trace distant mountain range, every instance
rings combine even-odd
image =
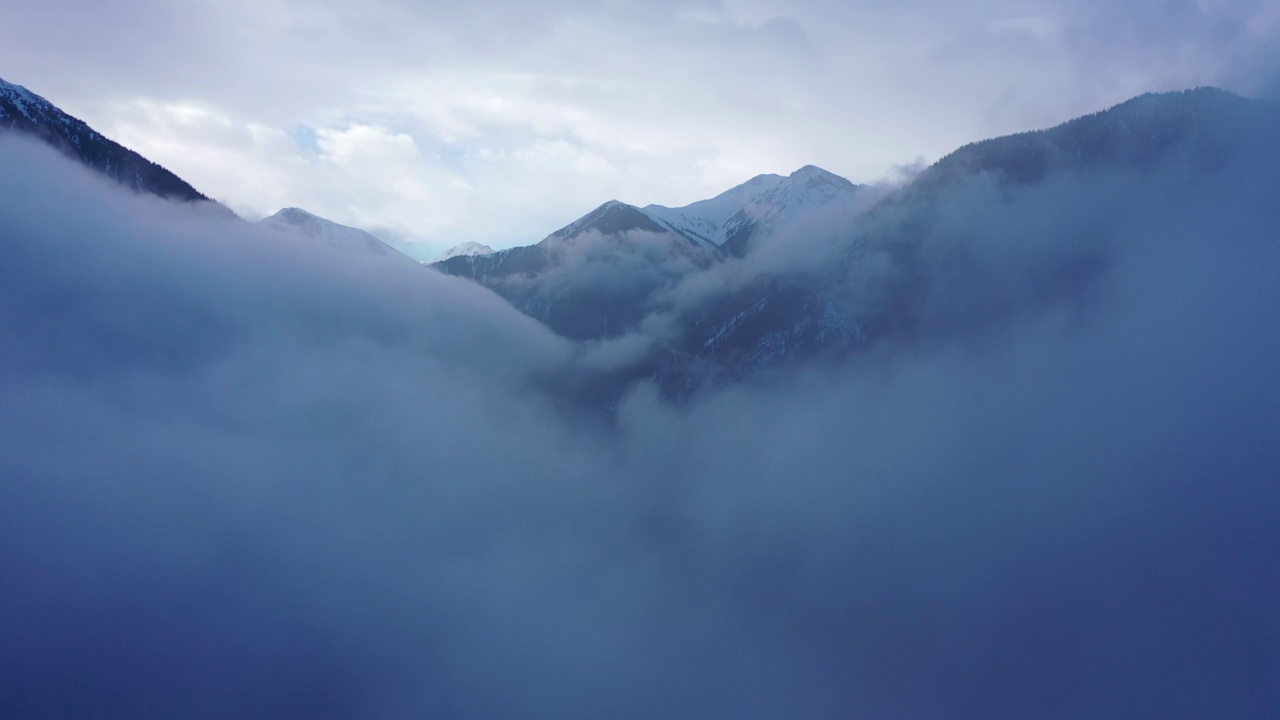
[[[1175,163],[1182,182],[1164,190],[1189,203],[1212,190],[1214,173],[1236,158],[1269,157],[1280,140],[1280,107],[1213,89],[1147,95],[1046,130],[981,141],[958,149],[891,194],[856,184],[811,165],[786,176],[760,175],[713,198],[677,208],[609,201],[533,245],[496,251],[473,242],[454,247],[428,264],[438,271],[475,280],[564,337],[598,344],[634,336],[639,350],[595,375],[575,377],[572,392],[589,405],[607,407],[637,380],[655,381],[669,397],[684,397],[706,385],[759,377],[775,368],[820,357],[837,359],[868,351],[888,341],[913,342],[958,327],[977,327],[1075,298],[1105,273],[1108,261],[1097,240],[1116,230],[1092,227],[1077,230],[1068,242],[1028,267],[993,269],[976,265],[963,242],[941,250],[935,237],[962,235],[968,213],[999,213],[1010,243],[1031,243],[1058,224],[1075,222],[1067,187],[1135,187],[1171,177]],[[0,81],[0,128],[36,137],[124,186],[179,202],[209,202],[208,198],[165,169],[104,137],[26,89]],[[325,220],[298,208],[287,208],[258,224],[343,253],[409,259],[368,233]],[[830,235],[824,244],[812,245],[813,236]]]
[[[654,205],[639,208],[613,199],[549,236],[547,240],[573,238],[592,231],[605,235],[634,231],[675,234],[696,245],[718,249],[731,256],[744,256],[756,238],[776,231],[815,211],[835,209],[855,210],[863,205],[868,189],[810,164],[787,177],[772,174],[760,175],[713,198],[677,208]],[[496,252],[474,241],[453,247],[430,262],[437,263],[457,257],[488,256]]]
[[[446,273],[470,278],[487,286],[562,335],[576,339],[595,339],[620,335],[636,328],[657,294],[691,272],[702,270],[727,259],[745,257],[755,245],[820,215],[851,219],[875,193],[815,166],[807,166],[788,176],[760,175],[713,198],[678,208],[650,205],[642,208],[613,199],[533,245],[483,253],[462,245],[443,254],[432,266]]]
[[[1213,188],[1213,172],[1243,155],[1265,156],[1280,140],[1280,106],[1215,89],[1146,95],[1056,127],[973,143],[941,159],[904,186],[884,197],[812,166],[786,177],[762,175],[711,199],[678,209],[609,202],[537,244],[483,255],[451,257],[433,265],[444,272],[475,279],[564,336],[582,340],[604,340],[632,333],[647,337],[653,345],[630,366],[577,388],[593,404],[608,406],[635,380],[656,381],[669,397],[682,397],[704,386],[760,376],[775,368],[821,357],[833,359],[866,352],[889,341],[910,342],[963,328],[981,327],[1079,297],[1105,273],[1109,257],[1098,248],[1100,227],[1079,235],[1030,268],[991,269],[974,266],[964,246],[955,247],[942,265],[935,237],[957,232],[970,212],[1006,213],[1009,232],[1059,233],[1040,212],[1070,213],[1070,199],[1059,186],[1099,188],[1123,178],[1121,187],[1138,188],[1180,172],[1188,203]],[[758,260],[737,273],[719,269],[753,254],[763,238],[793,230],[791,240],[832,227],[838,236],[811,263],[795,257],[809,251],[796,247],[788,267]],[[1018,204],[1038,191],[1044,206],[1033,212]],[[1018,274],[1033,271],[1034,282]]]

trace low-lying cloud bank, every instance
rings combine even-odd
[[[429,271],[298,251],[244,225],[125,194],[36,148],[5,142],[0,145],[0,658],[0,715],[43,717],[891,717],[908,718],[1261,717],[1280,703],[1279,490],[1280,304],[1276,165],[1243,161],[1205,188],[1188,179],[1176,205],[1140,188],[1124,203],[1111,193],[1049,196],[1047,218],[1092,218],[1010,248],[1004,222],[1046,210],[1019,198],[979,193],[931,238],[964,246],[958,269],[953,297],[981,299],[973,280],[1009,278],[1073,236],[1092,243],[1105,268],[1080,296],[975,326],[937,315],[931,339],[833,368],[794,371],[765,387],[741,385],[674,408],[643,387],[620,406],[616,427],[601,429],[557,408],[541,381],[572,363],[573,349],[477,286]]]

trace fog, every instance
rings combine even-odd
[[[419,268],[300,249],[244,224],[110,188],[44,149],[0,142],[0,701],[4,717],[749,718],[1264,718],[1280,704],[1279,444],[1280,291],[1274,281],[1280,166],[1271,156],[1238,158],[1205,178],[1175,164],[1156,173],[1075,177],[1012,193],[978,180],[942,205],[916,240],[928,288],[911,328],[842,363],[796,367],[765,382],[732,385],[676,406],[641,384],[605,423],[563,406],[546,378],[591,371],[581,352],[473,283]],[[852,260],[851,303],[879,299],[901,271],[873,244]],[[1059,286],[1045,279],[1083,257],[1089,272]]]

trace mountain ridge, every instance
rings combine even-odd
[[[208,197],[167,169],[101,134],[82,121],[66,113],[48,100],[20,85],[13,84],[0,78],[0,130],[15,132],[38,139],[133,191],[148,193],[172,201],[210,203],[229,213],[228,209]]]
[[[1245,98],[1213,88],[1148,94],[1048,128],[970,143],[947,155],[864,213],[825,265],[797,271],[764,271],[743,283],[714,295],[673,322],[682,335],[636,374],[656,377],[671,396],[691,392],[705,382],[757,376],[779,366],[818,356],[839,357],[866,351],[893,338],[903,342],[954,323],[961,327],[982,326],[1079,296],[1104,275],[1108,264],[1094,237],[1054,248],[1053,263],[1034,269],[1042,275],[1036,284],[1022,287],[1018,278],[966,264],[964,242],[948,250],[947,263],[940,265],[931,241],[956,232],[953,207],[983,196],[996,211],[1035,191],[1052,194],[1044,185],[1050,179],[1096,188],[1123,177],[1128,188],[1144,188],[1161,168],[1177,166],[1180,193],[1204,184],[1232,158],[1269,158],[1280,140],[1280,103]],[[959,276],[973,287],[970,308],[957,301],[939,308],[932,296],[945,286],[953,290]],[[881,269],[870,284],[863,268],[870,264]]]

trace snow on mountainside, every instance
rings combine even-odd
[[[280,232],[317,241],[329,248],[343,252],[404,258],[409,258],[374,236],[362,230],[339,224],[319,217],[299,208],[286,208],[258,222],[258,225]]]
[[[725,242],[724,227],[727,221],[758,196],[769,191],[788,179],[772,173],[758,176],[711,199],[696,202],[682,208],[670,208],[659,205],[650,205],[642,208],[649,216],[678,232],[712,245],[719,246]]]
[[[430,264],[444,261],[456,257],[482,257],[492,255],[497,251],[486,245],[474,242],[465,242],[447,250],[429,261],[424,262],[424,264]]]
[[[173,173],[98,133],[82,121],[67,114],[48,101],[23,87],[0,80],[0,132],[8,131],[20,133],[40,140],[119,183],[136,191],[149,193],[168,199],[189,202],[206,202],[225,210]]]
[[[29,121],[35,122],[38,118],[32,113],[39,113],[44,105],[50,105],[44,99],[32,93],[24,87],[12,84],[0,79],[0,97],[4,98],[10,106]],[[10,114],[5,107],[0,106],[0,118]]]
[[[852,216],[862,205],[863,188],[820,168],[811,165],[803,167],[787,177],[775,175],[760,175],[714,198],[678,208],[651,205],[643,208],[643,212],[665,226],[700,243],[719,247],[733,255],[745,255],[752,239],[763,233],[775,231],[819,210],[845,211]]]

